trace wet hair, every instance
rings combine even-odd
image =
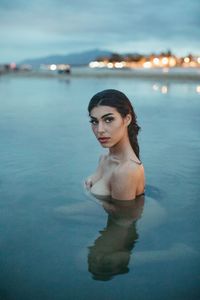
[[[132,105],[130,101],[126,95],[120,91],[113,89],[108,89],[100,92],[94,95],[91,99],[88,106],[88,112],[90,113],[93,108],[101,105],[104,106],[108,106],[116,108],[116,109],[120,114],[123,119],[127,114],[131,114],[132,118],[131,122],[128,127],[128,134],[130,143],[137,157],[139,158],[139,146],[137,136],[140,129],[140,127],[137,123],[137,117],[135,113]]]

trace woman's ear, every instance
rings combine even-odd
[[[127,126],[129,126],[132,120],[132,118],[131,114],[127,114],[125,117],[125,121]]]

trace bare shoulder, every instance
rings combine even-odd
[[[135,198],[137,194],[138,188],[142,189],[142,185],[144,185],[144,170],[143,165],[139,165],[132,162],[130,160],[119,165],[114,171],[112,175],[111,181],[111,185],[112,197],[116,199],[125,200],[131,200]]]
[[[112,178],[114,180],[120,181],[122,180],[127,182],[127,180],[131,180],[132,183],[132,180],[137,178],[140,174],[142,170],[142,165],[138,165],[134,164],[131,162],[125,162],[121,164],[114,170]]]

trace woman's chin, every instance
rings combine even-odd
[[[113,143],[109,142],[105,143],[100,143],[103,148],[111,148],[113,145]]]

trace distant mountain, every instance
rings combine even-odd
[[[19,62],[19,64],[29,64],[33,66],[34,67],[38,67],[42,64],[60,64],[64,63],[65,64],[69,64],[75,66],[82,65],[86,65],[91,61],[96,59],[97,57],[102,56],[108,56],[112,53],[111,52],[106,50],[95,49],[93,50],[77,53],[71,53],[67,55],[53,55],[45,57],[28,59]]]

